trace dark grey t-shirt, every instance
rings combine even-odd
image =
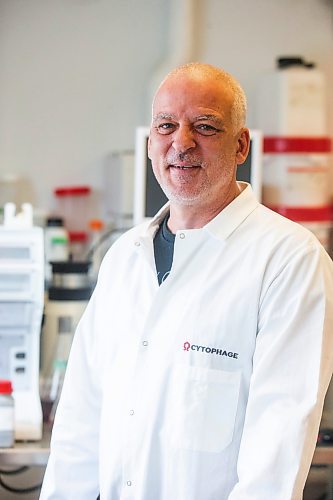
[[[167,222],[169,218],[169,214],[168,213],[162,222],[155,236],[154,241],[154,250],[155,262],[157,274],[159,285],[167,278],[170,272],[172,264],[174,247],[175,235],[168,229]]]

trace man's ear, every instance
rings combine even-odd
[[[248,155],[250,146],[250,134],[249,129],[245,128],[243,128],[240,133],[238,140],[238,146],[236,154],[236,161],[238,165],[244,163]]]

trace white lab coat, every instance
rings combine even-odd
[[[102,264],[97,286],[76,332],[53,433],[51,454],[41,495],[42,500],[94,500],[100,491],[103,500],[300,500],[314,449],[325,393],[332,373],[333,267],[330,259],[313,235],[304,228],[259,205],[248,185],[240,195],[203,229],[177,231],[171,274],[159,288],[157,281],[153,250],[153,236],[165,209],[153,221],[130,230],[111,247]]]

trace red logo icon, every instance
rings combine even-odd
[[[185,342],[184,345],[184,349],[185,351],[189,351],[189,350],[191,346],[192,345],[188,342]]]

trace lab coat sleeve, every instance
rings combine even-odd
[[[253,362],[253,371],[245,420],[238,461],[238,482],[229,496],[229,500],[301,500],[303,490],[315,448],[325,395],[332,373],[333,357],[333,275],[332,262],[321,246],[314,246],[310,251],[300,252],[290,260],[268,286],[260,305],[257,342]]]
[[[54,423],[51,442],[51,451],[43,483],[40,500],[93,500],[97,498],[99,492],[98,467],[99,424],[100,406],[100,391],[97,377],[96,362],[96,342],[93,324],[95,295],[93,294],[75,334],[67,368],[63,388]]]

